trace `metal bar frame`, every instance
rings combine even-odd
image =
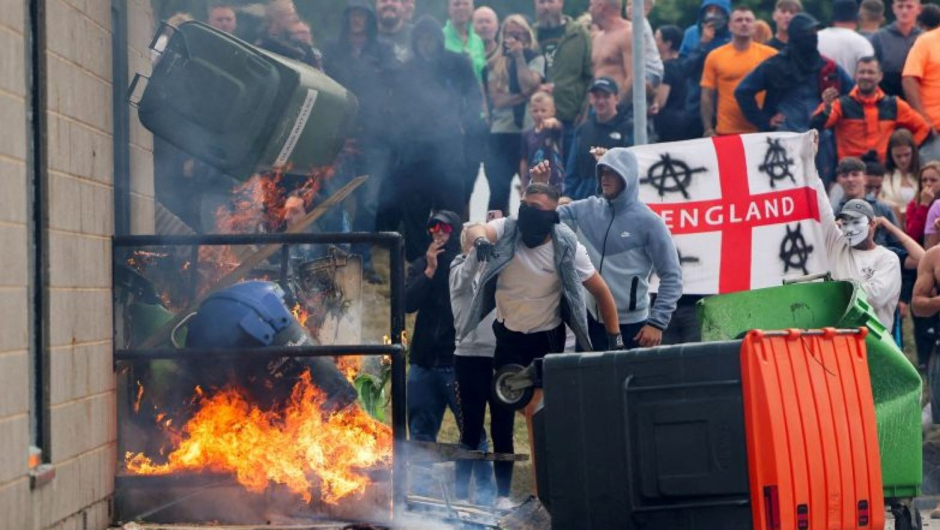
[[[173,236],[151,235],[118,235],[112,238],[112,262],[117,263],[124,258],[122,253],[127,250],[149,247],[193,246],[192,255],[198,256],[198,247],[206,246],[282,244],[286,247],[302,244],[349,244],[364,243],[382,246],[389,250],[390,280],[390,345],[343,345],[288,347],[266,347],[236,350],[191,348],[179,349],[114,349],[113,358],[116,370],[119,363],[135,364],[148,361],[184,358],[188,362],[203,360],[234,359],[254,360],[286,357],[355,356],[372,356],[387,355],[391,357],[391,387],[393,450],[392,495],[392,516],[394,521],[403,513],[406,505],[407,466],[405,465],[407,436],[406,399],[406,348],[403,342],[405,323],[404,299],[405,273],[404,241],[399,233],[359,233],[275,234],[216,234]],[[121,501],[121,489],[115,488],[114,521],[117,525],[133,520],[141,514],[126,514]],[[155,482],[165,481],[164,477],[137,476],[133,481],[119,481],[119,485],[146,488],[150,478]],[[127,413],[125,403],[119,398],[117,410],[118,418]],[[118,448],[122,448],[120,428],[118,434]],[[134,378],[128,378],[129,385],[133,385]]]

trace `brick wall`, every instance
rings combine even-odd
[[[110,240],[114,227],[112,128],[111,15],[109,2],[98,0],[46,0],[48,219],[48,316],[50,404],[49,458],[56,472],[53,481],[31,490],[28,470],[29,408],[34,405],[29,393],[30,355],[28,351],[27,196],[28,179],[26,106],[25,0],[7,0],[0,9],[0,167],[0,329],[0,528],[7,530],[72,529],[85,530],[107,528],[115,467],[115,385],[111,356],[112,343]],[[153,233],[152,140],[132,115],[131,139],[133,230],[140,233]],[[128,0],[130,71],[149,71],[148,44],[152,35],[153,21],[147,0]]]

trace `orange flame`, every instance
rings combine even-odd
[[[312,384],[310,373],[306,372],[300,378],[283,410],[262,410],[250,403],[243,392],[230,387],[208,397],[196,397],[200,409],[182,428],[183,436],[164,464],[157,464],[142,453],[126,453],[125,458],[126,469],[134,474],[159,475],[185,471],[230,473],[249,491],[261,492],[273,483],[282,484],[309,502],[316,494],[323,502],[334,504],[351,495],[362,495],[372,482],[363,470],[391,464],[392,440],[390,428],[372,418],[357,405],[332,413],[324,413],[325,394]]]
[[[301,304],[298,303],[294,305],[291,311],[295,319],[304,327],[309,317],[309,313],[306,310]]]
[[[340,371],[349,382],[354,382],[356,377],[362,371],[362,359],[358,356],[343,356],[339,357],[336,357],[336,365]]]

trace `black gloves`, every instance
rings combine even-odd
[[[477,259],[482,262],[486,262],[490,259],[497,257],[494,244],[489,241],[486,237],[480,236],[474,242],[474,247],[476,250]]]

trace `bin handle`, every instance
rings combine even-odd
[[[127,96],[129,105],[136,109],[139,109],[139,105],[140,99],[134,99],[134,95],[138,84],[141,78],[146,79],[149,83],[150,77],[144,75],[140,73],[136,73],[128,89]]]
[[[162,20],[149,45],[148,46],[149,49],[158,54],[163,55],[171,37],[167,34],[171,30],[174,34],[178,31],[177,27],[170,24],[165,20]],[[182,47],[183,54],[187,60],[190,58],[188,47],[185,37],[185,34],[181,33],[183,45]],[[162,46],[163,47],[157,48],[161,37],[165,35],[167,37]]]
[[[828,271],[825,272],[785,278],[781,281],[783,285],[787,285],[799,283],[806,283],[818,280],[828,281],[832,281],[832,273]]]

